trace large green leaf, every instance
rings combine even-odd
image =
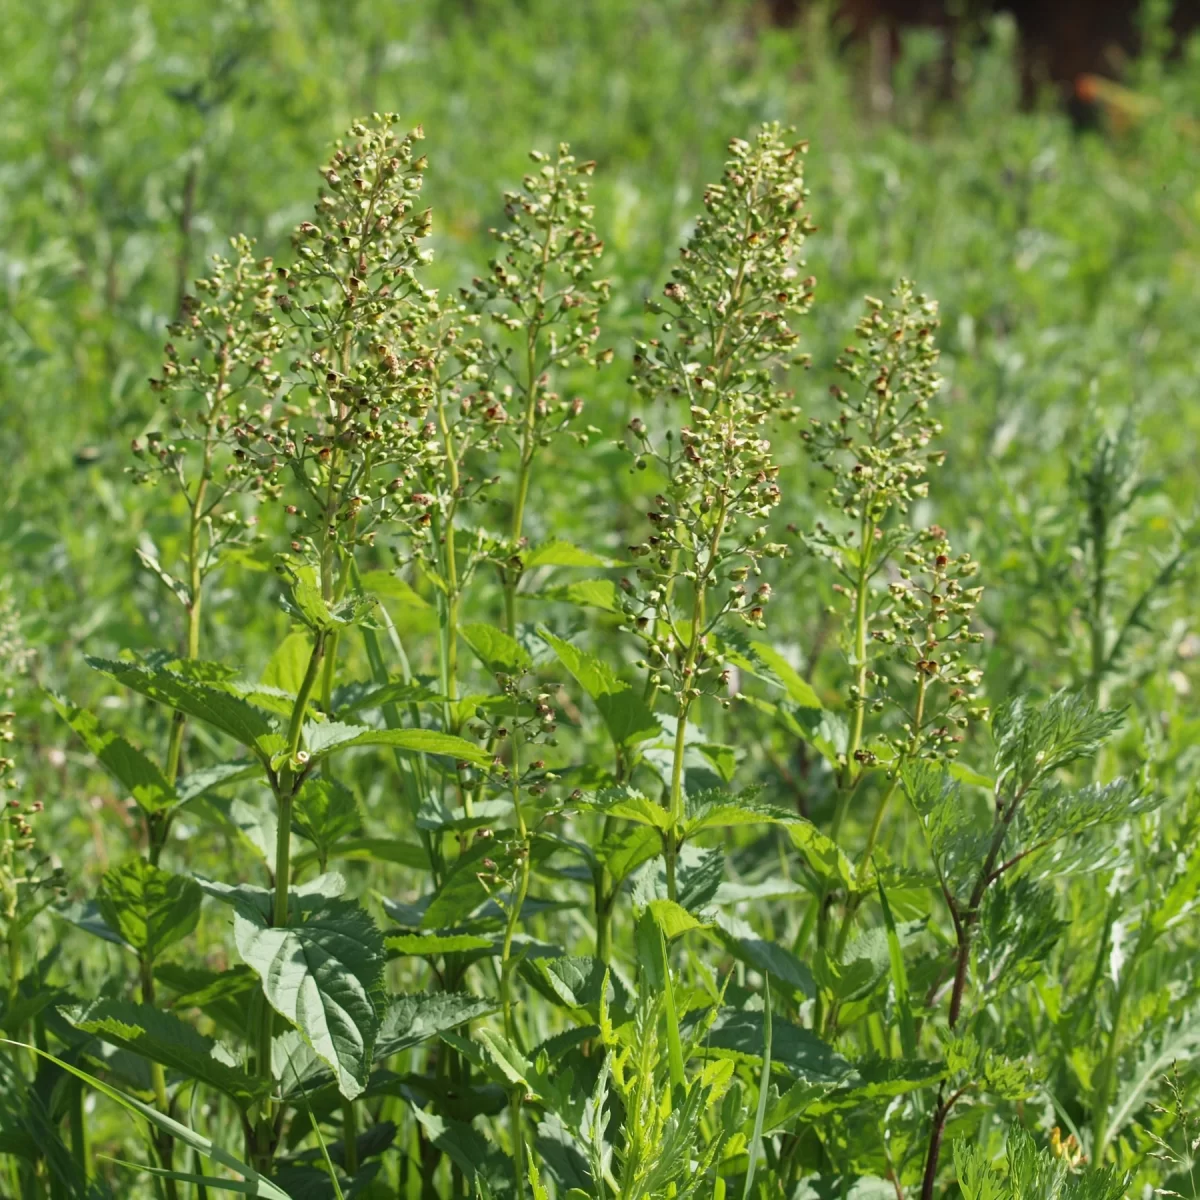
[[[293,801],[291,828],[293,832],[313,843],[321,859],[326,859],[334,845],[343,838],[361,830],[361,819],[354,794],[347,788],[333,780],[308,778]]]
[[[513,637],[494,626],[483,623],[472,623],[460,627],[460,635],[487,670],[497,675],[518,676],[529,670],[532,665],[532,660],[528,652]]]
[[[608,579],[585,579],[547,588],[535,594],[541,599],[599,609],[603,611],[617,613],[621,611],[620,603],[621,593],[616,582]]]
[[[664,806],[626,785],[618,787],[606,788],[579,802],[579,806],[605,815],[635,822],[664,831],[670,826],[670,815]]]
[[[798,707],[804,709],[819,710],[823,707],[818,696],[811,686],[795,669],[779,651],[763,641],[755,641],[750,644],[754,655],[778,680],[786,690],[789,697]]]
[[[152,959],[169,946],[187,936],[195,929],[199,919],[202,892],[195,880],[160,869],[138,856],[104,873],[97,902],[107,924],[138,952]]]
[[[231,965],[219,971],[200,966],[189,966],[168,962],[155,966],[154,977],[177,995],[170,1002],[169,1007],[174,1010],[198,1009],[223,1028],[240,1037],[247,1033],[250,998],[260,990],[258,977],[251,969],[242,964]]]
[[[523,555],[523,564],[526,569],[543,566],[594,567],[611,567],[618,564],[611,559],[594,553],[564,540],[556,539],[536,547]]]
[[[121,660],[108,660],[89,656],[86,661],[95,669],[108,675],[118,682],[171,708],[181,711],[226,734],[267,757],[283,748],[284,740],[277,719],[218,685],[199,681],[191,675],[167,668]]]
[[[280,928],[269,925],[264,914],[247,904],[235,908],[235,941],[244,961],[258,973],[270,1005],[297,1028],[318,1057],[334,1071],[340,1092],[350,1100],[362,1092],[369,1075],[379,1023],[375,1000],[385,961],[383,937],[368,913],[353,901],[317,897],[303,908],[301,922]]]
[[[594,701],[615,744],[621,746],[635,743],[660,736],[662,731],[657,719],[645,704],[638,692],[622,679],[603,661],[543,629],[540,635],[553,650],[560,661]]]
[[[609,873],[614,885],[619,883],[638,867],[662,851],[662,841],[660,833],[653,827],[639,824],[613,829],[600,843],[594,852]]]
[[[498,1006],[494,1001],[460,992],[443,992],[430,994],[415,994],[396,997],[390,1004],[383,1017],[375,1048],[376,1058],[382,1060],[412,1048],[433,1037],[494,1012]]]
[[[786,947],[761,936],[745,921],[740,918],[709,910],[719,932],[719,937],[729,951],[738,959],[796,992],[810,998],[815,995],[815,985],[811,970]]]
[[[385,941],[387,949],[395,954],[430,958],[452,953],[456,954],[495,949],[494,939],[472,934],[460,933],[443,934],[435,933],[403,933],[386,936]]]
[[[585,1010],[597,1020],[607,983],[607,1001],[610,1007],[627,1008],[629,998],[623,985],[602,960],[587,955],[562,955],[552,958],[539,957],[522,963],[522,974],[539,992],[554,1003],[571,1009]]]
[[[100,999],[67,1015],[76,1029],[102,1038],[112,1044],[143,1056],[225,1093],[245,1110],[269,1090],[265,1080],[249,1075],[231,1062],[229,1057],[218,1044],[175,1016],[153,1006],[112,999]]]
[[[483,1135],[470,1124],[442,1117],[432,1112],[428,1112],[414,1105],[413,1114],[429,1142],[448,1157],[459,1169],[469,1181],[473,1181],[478,1170],[483,1167],[494,1150]]]
[[[176,787],[181,803],[187,803],[229,784],[261,777],[264,769],[261,762],[256,759],[251,761],[225,763],[198,769],[180,778],[177,782]]]
[[[797,1078],[813,1082],[841,1082],[852,1070],[848,1062],[808,1029],[777,1019],[773,1022],[771,1061]],[[708,1049],[761,1060],[765,1037],[765,1020],[763,1011],[722,1008],[710,1028],[704,1044]]]
[[[305,730],[305,744],[312,760],[318,760],[334,752],[358,746],[387,746],[412,752],[442,755],[477,765],[489,765],[492,757],[482,748],[462,738],[431,729],[377,729],[367,726],[348,725],[335,722],[322,722],[308,725]]]
[[[362,573],[360,582],[363,591],[378,596],[382,599],[394,602],[403,607],[426,609],[430,607],[427,601],[418,594],[408,583],[392,572],[381,570],[375,570]]]
[[[52,704],[101,764],[146,813],[157,813],[179,804],[180,797],[157,765],[124,738],[109,731],[102,730],[96,717],[87,710],[72,706],[56,696],[50,695]]]
[[[311,657],[313,639],[307,632],[296,631],[289,634],[278,646],[264,669],[261,682],[268,687],[279,689],[294,696],[299,692]]]

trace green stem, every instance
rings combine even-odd
[[[170,1116],[171,1106],[166,1087],[164,1067],[159,1063],[150,1060],[151,1081],[156,1106],[163,1115]],[[155,1006],[155,992],[152,960],[142,956],[139,965],[142,1003],[148,1006]],[[162,1167],[168,1172],[172,1169],[174,1141],[169,1133],[159,1133],[153,1138]],[[178,1192],[175,1179],[164,1178],[164,1186],[167,1200],[177,1200]]]
[[[316,632],[307,668],[297,695],[290,720],[285,764],[280,771],[276,787],[276,796],[278,805],[276,850],[274,868],[275,888],[274,893],[273,924],[279,928],[288,924],[288,898],[290,882],[290,863],[291,811],[297,783],[293,765],[299,752],[303,734],[305,714],[320,670],[328,635],[325,630]]]
[[[704,634],[705,595],[708,578],[717,560],[728,513],[727,499],[723,494],[708,546],[707,561],[702,569],[697,569],[689,643],[682,672],[681,697],[677,712],[677,723],[673,752],[671,781],[669,797],[669,822],[664,837],[664,846],[668,899],[676,901],[676,865],[679,837],[678,830],[684,818],[683,777],[687,723],[693,700],[692,693],[694,674]]]
[[[594,907],[597,933],[596,944],[596,957],[607,967],[611,960],[611,938],[613,910],[616,898],[616,891],[611,873],[602,862],[593,872]],[[615,826],[615,820],[611,815],[605,818],[601,841],[601,847],[606,844]],[[624,772],[618,771],[618,780]]]
[[[845,789],[853,787],[855,768],[855,752],[861,747],[865,718],[867,675],[867,610],[870,576],[869,556],[873,549],[875,525],[869,518],[864,518],[860,528],[860,562],[855,597],[854,630],[854,664],[857,694],[855,711],[848,743],[841,787]]]
[[[678,850],[678,827],[682,823],[684,811],[682,780],[686,745],[686,731],[690,702],[685,701],[680,706],[674,743],[668,817],[668,828],[664,834],[664,844],[667,890],[668,899],[675,902],[677,893],[676,874],[676,862]]]
[[[1094,571],[1090,613],[1091,637],[1091,669],[1089,673],[1089,691],[1094,704],[1101,707],[1103,699],[1103,685],[1107,664],[1105,623],[1107,608],[1107,589],[1108,523],[1102,504],[1096,504],[1091,515],[1094,553]]]
[[[82,1081],[74,1080],[71,1085],[70,1095],[69,1122],[72,1158],[85,1180],[89,1177],[89,1155],[86,1126],[84,1114],[84,1098],[85,1090]]]
[[[189,511],[187,560],[188,586],[186,652],[188,659],[199,659],[203,581],[200,540],[207,489],[211,477],[213,456],[212,435],[217,409],[215,404],[209,414],[201,474]],[[179,710],[173,713],[169,737],[165,773],[168,783],[174,784],[178,777],[186,725],[186,715]],[[224,389],[224,366],[217,384],[218,403]],[[157,848],[152,846],[152,861],[157,861]]]
[[[1123,1011],[1137,959],[1136,951],[1122,973],[1115,992],[1110,1032],[1103,1058],[1096,1073],[1096,1082],[1092,1098],[1093,1116],[1092,1158],[1097,1167],[1102,1165],[1108,1146],[1109,1134],[1109,1112],[1113,1084],[1116,1078],[1117,1059],[1120,1046],[1120,1028]]]
[[[859,864],[860,874],[869,866],[882,828],[884,817],[890,802],[899,785],[901,770],[905,762],[915,754],[920,742],[920,733],[923,722],[927,685],[927,677],[922,673],[918,678],[914,718],[910,740],[902,756],[894,765],[891,778],[878,803]],[[857,892],[848,899],[835,945],[835,956],[839,961],[863,898],[863,893]]]
[[[352,1181],[359,1169],[357,1119],[354,1102],[342,1098],[344,1166],[347,1175]]]
[[[512,767],[512,796],[519,837],[521,841],[519,852],[521,856],[516,890],[510,901],[502,950],[500,985],[503,1020],[506,1038],[515,1048],[518,1044],[513,1014],[512,987],[513,966],[512,946],[530,881],[531,845],[520,802],[518,745],[515,741]],[[512,1129],[513,1160],[516,1177],[518,1200],[524,1200],[527,1166],[522,1121],[522,1090],[514,1089],[510,1096],[510,1113]]]
[[[327,634],[324,630],[315,632],[313,646],[303,679],[294,704],[289,725],[285,764],[281,769],[274,785],[277,807],[277,833],[274,866],[274,889],[272,925],[285,928],[289,919],[291,816],[293,800],[300,780],[295,774],[294,766],[303,736],[305,714],[320,672]],[[264,995],[257,1044],[257,1071],[263,1079],[273,1083],[272,1052],[275,1011]],[[266,1103],[260,1116],[257,1131],[259,1169],[269,1168],[274,1134],[271,1117],[271,1104]]]

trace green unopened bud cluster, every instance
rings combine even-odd
[[[936,525],[915,532],[901,521],[916,501],[929,495],[928,471],[944,462],[944,452],[931,444],[943,427],[929,408],[939,389],[936,306],[904,279],[894,290],[890,304],[868,296],[854,345],[847,347],[837,365],[853,386],[830,388],[836,412],[811,418],[800,435],[812,459],[832,477],[828,503],[847,520],[835,525],[819,521],[807,541],[811,549],[832,561],[841,578],[832,590],[845,601],[849,655],[856,676],[848,690],[852,708],[880,713],[891,704],[900,709],[900,726],[885,736],[897,753],[953,758],[968,723],[986,714],[978,693],[982,673],[968,661],[967,648],[983,638],[969,626],[983,589],[970,583],[979,568],[969,555],[955,555],[943,529]],[[874,755],[856,746],[857,761],[873,766]]]
[[[182,298],[179,318],[169,326],[161,370],[149,383],[167,410],[164,428],[152,428],[132,442],[134,480],[148,485],[166,480],[185,496],[207,534],[207,554],[211,558],[221,549],[256,537],[256,519],[237,502],[238,493],[269,493],[268,477],[248,461],[242,430],[253,414],[268,411],[282,385],[275,359],[286,335],[275,313],[276,283],[272,260],[255,256],[253,241],[243,236],[231,240],[231,257],[214,256],[210,275],[194,281],[194,292]]]
[[[650,311],[668,316],[661,330],[670,336],[637,344],[635,356],[635,383],[644,397],[681,396],[712,409],[743,392],[755,410],[789,410],[792,392],[779,385],[786,367],[808,364],[808,356],[800,352],[793,321],[807,313],[814,297],[815,279],[803,275],[800,253],[806,236],[814,227],[805,208],[803,157],[808,144],[789,140],[790,132],[773,123],[762,128],[752,142],[733,138],[721,182],[706,187],[703,211],[665,289],[663,302],[651,302]]]
[[[633,418],[625,437],[639,470],[655,464],[665,480],[648,515],[650,534],[628,550],[638,565],[635,580],[623,580],[623,609],[633,630],[644,640],[652,687],[669,689],[684,709],[701,695],[727,692],[730,676],[712,634],[732,614],[761,629],[772,589],[759,581],[761,559],[784,554],[784,545],[770,540],[769,522],[781,496],[766,425],[773,414],[793,415],[779,382],[783,368],[808,360],[797,351],[798,336],[790,323],[811,304],[813,280],[799,278],[799,251],[810,225],[803,209],[802,145],[788,142],[778,125],[764,126],[753,143],[733,140],[722,181],[705,191],[705,209],[665,289],[666,304],[651,303],[651,312],[669,314],[660,337],[636,347],[633,382],[645,399],[687,400],[686,422],[655,439],[644,418]]]
[[[934,338],[938,323],[936,303],[914,293],[911,283],[903,280],[894,292],[892,305],[868,297],[866,311],[855,330],[860,343],[846,347],[838,362],[839,369],[856,385],[850,392],[834,385],[830,390],[839,411],[830,418],[813,417],[801,435],[814,459],[834,477],[828,494],[831,506],[856,519],[864,516],[879,525],[891,511],[906,513],[914,500],[928,494],[927,468],[941,463],[945,452],[929,449],[930,441],[941,432],[941,425],[928,409],[942,382],[935,369],[939,355]]]
[[[872,615],[871,638],[889,650],[880,668],[869,673],[886,691],[890,673],[899,668],[905,690],[919,689],[922,697],[920,717],[906,716],[901,732],[891,739],[898,751],[905,749],[930,757],[954,758],[969,722],[987,716],[978,691],[983,672],[969,660],[968,647],[983,641],[983,634],[971,629],[971,619],[984,588],[968,585],[978,574],[978,565],[968,553],[954,556],[944,530],[935,525],[921,531],[902,556],[897,579],[888,585],[889,601]],[[884,701],[877,699],[874,707],[881,708]]]

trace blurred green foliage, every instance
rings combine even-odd
[[[52,801],[41,829],[81,895],[134,825],[22,676],[84,702],[105,690],[79,654],[176,644],[179,634],[134,550],[149,535],[167,560],[178,548],[172,512],[127,481],[128,446],[161,419],[147,379],[158,370],[165,330],[190,282],[239,230],[274,254],[308,212],[315,165],[354,115],[379,109],[424,126],[431,163],[425,194],[435,209],[433,283],[465,284],[490,254],[489,227],[502,223],[501,193],[527,170],[527,149],[566,143],[597,166],[592,195],[614,290],[601,339],[627,363],[633,340],[653,329],[644,313],[686,236],[703,182],[718,176],[729,137],[779,118],[812,142],[806,171],[817,230],[805,248],[818,302],[800,329],[819,389],[857,318],[862,296],[906,275],[941,303],[947,468],[914,525],[936,520],[983,563],[988,694],[1076,685],[1131,713],[1105,768],[1150,769],[1173,806],[1115,869],[1061,898],[1062,916],[1080,930],[1072,949],[1039,983],[1013,1037],[1048,1065],[1045,1107],[1029,1124],[1091,1120],[1084,1098],[1118,1099],[1117,1057],[1125,1055],[1118,1163],[1186,1194],[1187,1148],[1171,1137],[1195,1091],[1194,1072],[1175,1084],[1172,1110],[1131,1125],[1173,1060],[1197,1053],[1196,940],[1191,896],[1161,926],[1128,916],[1164,902],[1148,880],[1156,867],[1183,873],[1194,827],[1199,635],[1187,569],[1197,510],[1200,230],[1200,42],[1168,61],[1160,44],[1130,72],[1146,115],[1077,131],[1054,102],[1019,108],[1014,27],[999,19],[986,44],[955,47],[951,101],[937,80],[942,48],[930,34],[912,33],[895,68],[893,111],[886,121],[870,114],[862,66],[820,4],[794,29],[769,28],[756,5],[736,0],[338,0],[49,0],[7,6],[0,27],[0,573],[20,619],[1,640],[28,746],[24,769]],[[608,445],[638,408],[619,366],[588,380],[587,419],[603,433],[580,470],[568,445],[547,450],[527,518],[532,540],[554,535],[618,553],[638,524],[642,483]],[[208,657],[239,661],[255,677],[288,627],[267,571],[221,578],[226,594],[212,608]],[[771,610],[773,642],[807,651],[828,599],[828,581],[802,576]],[[775,445],[792,514],[809,525],[822,503],[799,445]],[[94,944],[69,967],[79,993],[93,995],[113,963]],[[1166,1139],[1175,1165],[1157,1167],[1155,1135]],[[1134,989],[1121,969],[1128,958],[1142,972]],[[1096,546],[1109,555],[1097,595]]]

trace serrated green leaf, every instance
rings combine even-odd
[[[585,579],[557,586],[546,588],[536,594],[538,598],[553,602],[572,604],[581,607],[588,607],[618,614],[621,610],[619,599],[620,593],[617,585],[614,581],[606,579]]]
[[[627,786],[604,789],[578,802],[579,807],[589,809],[605,815],[635,822],[665,831],[670,825],[669,812],[661,805]]]
[[[553,1002],[571,1009],[587,1010],[594,1017],[598,1014],[606,981],[612,994],[608,1000],[610,1008],[615,1004],[625,1006],[628,999],[619,981],[599,958],[583,955],[561,955],[551,958],[536,958],[522,963],[522,974],[539,992]]]
[[[306,726],[305,743],[311,758],[317,760],[335,752],[358,746],[387,746],[415,753],[442,755],[477,765],[489,765],[492,757],[481,747],[456,736],[429,729],[377,729],[367,726],[348,725],[335,722],[325,722]]]
[[[813,688],[775,648],[762,641],[753,641],[751,647],[757,657],[777,678],[785,688],[790,699],[801,709],[819,710],[823,708],[819,698]]]
[[[401,839],[369,837],[354,837],[341,839],[330,848],[329,858],[346,861],[383,862],[397,863],[417,870],[430,870],[429,857],[422,846]],[[295,856],[294,862],[297,867],[308,865],[316,859],[316,851],[309,851]]]
[[[381,1060],[415,1047],[432,1037],[441,1035],[496,1011],[498,1006],[495,1001],[460,992],[441,992],[429,994],[413,994],[394,998],[384,1014],[376,1045],[376,1058]]]
[[[363,572],[360,579],[362,590],[403,607],[425,609],[431,606],[406,582],[392,572],[380,570]]]
[[[199,769],[181,777],[177,782],[176,787],[181,803],[185,804],[221,787],[233,783],[261,777],[263,773],[263,766],[258,760],[247,762],[235,762],[215,765]]]
[[[612,567],[618,564],[611,559],[584,549],[564,540],[553,540],[532,549],[522,555],[525,570],[546,566],[587,567]]]
[[[510,1085],[523,1088],[527,1091],[533,1090],[529,1081],[531,1068],[529,1063],[515,1046],[502,1034],[490,1029],[484,1028],[477,1031],[474,1039],[484,1050],[491,1065],[495,1067],[498,1076]]]
[[[122,1000],[100,999],[67,1015],[75,1028],[102,1038],[114,1045],[150,1059],[189,1078],[197,1080],[230,1096],[244,1111],[270,1091],[266,1082],[232,1065],[216,1043],[180,1019],[151,1005],[137,1004]]]
[[[815,995],[815,985],[811,970],[787,948],[758,935],[745,920],[717,912],[713,913],[718,937],[733,955],[764,975],[769,975],[777,982],[809,998]]]
[[[106,922],[127,943],[145,957],[153,959],[165,949],[190,934],[195,928],[199,919],[202,892],[195,880],[159,869],[140,857],[135,857],[104,873],[97,902]]]
[[[445,1154],[464,1174],[468,1180],[474,1181],[477,1169],[487,1160],[492,1148],[485,1138],[470,1124],[442,1117],[413,1105],[412,1112],[430,1143]]]
[[[700,920],[681,905],[668,899],[656,899],[650,901],[647,907],[666,938],[670,941],[686,932],[707,927],[707,923]]]
[[[180,803],[180,797],[176,790],[167,780],[159,767],[125,739],[111,732],[102,730],[96,717],[87,710],[75,707],[51,694],[50,699],[57,712],[77,734],[101,764],[146,813],[155,813],[169,810]]]
[[[462,953],[484,949],[493,949],[493,939],[469,934],[418,934],[407,933],[386,936],[385,943],[387,949],[399,955],[411,955],[429,957],[452,953]]]
[[[268,687],[275,688],[294,696],[298,694],[307,669],[312,650],[313,640],[308,633],[296,631],[287,635],[278,646],[264,669],[261,682]]]
[[[647,707],[638,692],[622,679],[605,663],[596,657],[542,629],[539,636],[549,645],[563,665],[594,701],[616,746],[632,745],[662,735],[660,723]]]
[[[826,879],[834,880],[853,891],[856,884],[856,872],[845,853],[835,842],[810,822],[801,818],[790,820],[786,827],[793,845],[804,854],[813,870]]]
[[[516,676],[522,675],[532,667],[532,660],[529,654],[513,637],[494,626],[484,623],[473,623],[460,626],[460,635],[488,671],[495,675]]]
[[[291,830],[295,833],[313,843],[321,860],[326,860],[336,842],[361,830],[361,819],[354,794],[347,788],[332,780],[309,777],[304,783],[293,801]]]
[[[751,796],[728,796],[723,793],[703,792],[693,800],[688,800],[682,830],[684,836],[690,837],[706,829],[744,825],[775,824],[788,825],[798,820],[796,814],[780,807],[758,801]]]
[[[654,857],[662,850],[662,840],[657,828],[639,824],[632,827],[619,828],[603,839],[596,851],[597,856],[609,873],[614,885],[618,884],[637,868]]]
[[[361,1093],[369,1075],[379,1023],[375,996],[386,960],[382,935],[367,912],[354,902],[322,897],[306,909],[301,922],[281,928],[268,925],[265,915],[246,905],[235,908],[235,941],[243,960],[258,973],[271,1006],[298,1029],[308,1045],[335,1074],[339,1090],[349,1100]]]
[[[772,1062],[798,1079],[816,1083],[827,1082],[840,1083],[850,1075],[851,1065],[811,1031],[775,1017],[772,1030]],[[755,1060],[761,1060],[765,1037],[765,1019],[763,1011],[743,1010],[725,1007],[720,1010],[709,1030],[704,1044],[711,1050],[735,1054]]]
[[[276,753],[284,744],[275,718],[228,691],[172,670],[132,662],[102,659],[88,656],[86,660],[93,668],[108,675],[116,681],[169,707],[186,713],[266,756]]]

